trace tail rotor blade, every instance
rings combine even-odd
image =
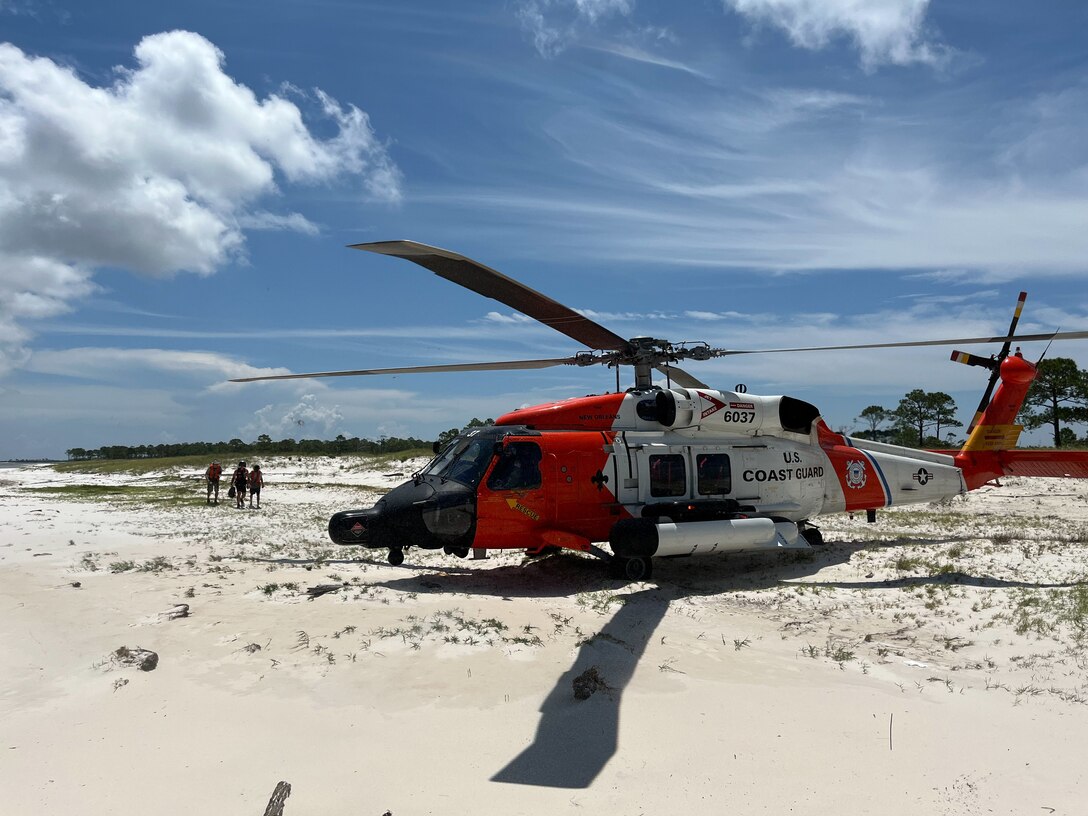
[[[981,420],[985,411],[988,406],[997,382],[1000,376],[1000,365],[1008,357],[1015,330],[1017,326],[1028,294],[1022,290],[1019,296],[1012,320],[1004,342],[998,355],[989,362],[991,373],[988,383],[975,414],[968,426],[967,431],[968,436]]]
[[[1004,343],[998,357],[998,364],[1008,356],[1013,338],[1022,312],[1027,295],[1027,293],[1022,291],[1019,296],[1012,320],[1007,335],[1007,339]]]
[[[980,366],[992,369],[996,366],[996,362],[994,358],[981,356],[959,351],[952,351],[951,358],[952,361],[972,366]]]

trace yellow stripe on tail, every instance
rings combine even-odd
[[[985,451],[1008,450],[1014,448],[1023,429],[1023,425],[984,425],[980,424],[975,427],[962,450],[967,451]]]

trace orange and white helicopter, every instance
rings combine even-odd
[[[649,337],[625,338],[523,284],[455,252],[409,241],[356,244],[353,248],[410,260],[453,282],[498,301],[557,330],[590,349],[565,358],[310,373],[239,379],[235,381],[437,372],[532,369],[563,365],[633,366],[634,386],[625,391],[570,399],[519,409],[498,417],[494,426],[472,429],[457,437],[409,481],[393,489],[371,508],[338,512],[328,522],[334,543],[387,549],[389,564],[400,565],[409,546],[438,549],[464,557],[473,549],[524,548],[531,556],[559,547],[591,553],[610,562],[616,575],[635,581],[651,577],[652,559],[741,551],[804,548],[823,543],[814,519],[826,513],[866,511],[872,519],[879,508],[948,499],[1008,475],[1088,477],[1088,452],[1014,450],[1021,428],[1014,423],[1037,369],[1018,352],[1010,353],[1012,341],[1088,338],[1088,331],[1013,336],[1026,296],[1022,292],[1007,336],[768,350],[774,352],[990,343],[1004,344],[992,358],[953,351],[952,360],[989,369],[992,375],[963,447],[959,452],[931,452],[849,437],[830,430],[815,406],[794,398],[713,389],[675,364],[753,352],[671,342]],[[666,389],[652,383],[654,370],[666,375]]]

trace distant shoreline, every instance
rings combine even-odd
[[[0,460],[0,468],[14,468],[31,465],[46,464],[54,464],[63,461],[55,459],[26,459],[24,460]]]

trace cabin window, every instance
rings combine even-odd
[[[731,492],[731,468],[729,456],[725,454],[717,454],[701,453],[696,455],[697,492],[701,495],[708,495],[727,494]]]
[[[649,460],[650,482],[650,496],[655,497],[671,497],[684,496],[687,492],[684,456],[680,454],[668,454],[666,455],[650,455]]]
[[[541,451],[539,446],[532,442],[517,441],[506,444],[487,481],[488,488],[492,490],[527,490],[540,488],[542,482],[540,469]]]

